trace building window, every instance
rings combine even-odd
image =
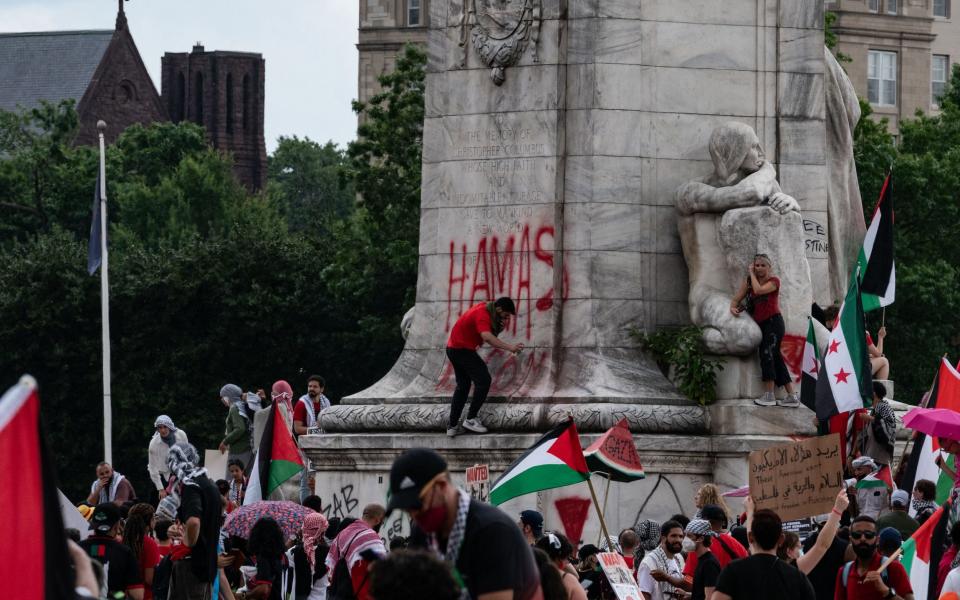
[[[417,26],[421,25],[421,4],[422,0],[407,0],[407,26]]]
[[[950,18],[950,0],[933,0],[933,13],[934,17],[946,18]]]
[[[868,51],[868,99],[870,103],[882,106],[895,106],[897,93],[897,56],[896,52],[874,51]]]
[[[235,109],[234,100],[234,90],[232,74],[227,74],[226,81],[226,132],[232,134],[234,129],[234,113]]]
[[[945,55],[933,55],[931,63],[931,86],[932,98],[931,103],[933,107],[939,108],[939,100],[945,92],[949,71],[949,56]]]
[[[875,13],[882,13],[894,15],[898,14],[898,0],[868,0],[868,10]]]
[[[185,118],[186,112],[186,87],[184,74],[182,72],[177,75],[175,116],[174,117],[175,122],[180,122]]]
[[[252,98],[251,83],[249,74],[245,74],[243,79],[242,86],[243,90],[242,91],[243,96],[242,99],[242,125],[245,131],[253,128],[250,119],[252,112]]]
[[[203,77],[202,73],[198,72],[195,75],[195,80],[194,89],[192,90],[194,101],[194,118],[195,122],[202,125],[204,121],[203,107],[204,103],[203,95],[204,91],[203,86]]]

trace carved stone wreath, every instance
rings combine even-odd
[[[538,51],[539,34],[542,17],[542,0],[466,0],[461,21],[461,31],[459,45],[462,50],[460,66],[465,66],[467,57],[467,31],[469,27],[473,45],[482,61],[491,68],[491,78],[496,86],[502,85],[505,80],[505,69],[516,64],[529,43],[532,42],[533,63],[539,62]]]

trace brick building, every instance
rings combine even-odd
[[[359,0],[359,41],[357,45],[359,57],[358,80],[358,100],[364,102],[381,90],[377,77],[394,69],[397,54],[408,41],[425,47],[429,25],[429,5],[431,0]]]
[[[96,122],[102,119],[108,124],[104,136],[110,143],[127,127],[136,123],[146,124],[167,119],[166,112],[129,31],[123,10],[117,15],[116,30],[40,32],[0,34],[0,109],[11,111],[36,108],[42,99],[55,104],[66,99],[76,99],[80,128],[76,142],[80,144],[95,144],[98,140]]]
[[[209,140],[215,148],[230,152],[233,157],[235,174],[250,189],[261,189],[265,183],[267,161],[264,136],[265,61],[260,54],[223,51],[206,52],[202,45],[196,45],[190,53],[166,53],[162,59],[161,87],[163,104],[171,120],[177,122],[188,120],[204,126]]]
[[[838,51],[851,57],[853,61],[844,65],[859,95],[870,102],[876,118],[889,118],[891,132],[898,134],[900,119],[913,117],[917,109],[931,114],[938,110],[937,97],[946,84],[951,67],[960,57],[960,20],[953,18],[951,7],[952,0],[835,0],[825,2],[825,8],[838,14],[834,29],[838,38]]]

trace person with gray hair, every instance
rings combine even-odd
[[[159,499],[163,499],[167,494],[166,489],[170,474],[166,464],[167,456],[170,448],[176,443],[188,443],[188,437],[185,431],[177,428],[171,418],[166,415],[161,415],[156,418],[154,425],[155,431],[149,443],[148,450],[148,472]]]

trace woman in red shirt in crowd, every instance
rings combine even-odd
[[[155,570],[161,559],[160,551],[157,542],[152,536],[155,520],[153,507],[145,503],[139,503],[130,508],[123,531],[123,543],[131,549],[139,564],[144,588],[143,600],[153,600],[152,587]]]
[[[735,316],[739,316],[745,310],[751,314],[760,328],[762,335],[759,352],[764,392],[762,397],[755,400],[756,404],[763,406],[772,406],[778,403],[782,406],[795,407],[799,406],[799,394],[794,391],[791,377],[783,359],[780,348],[785,332],[785,324],[779,309],[779,295],[780,281],[772,272],[772,265],[767,254],[757,254],[749,267],[749,274],[732,300],[729,311]],[[774,386],[782,386],[788,394],[784,399],[777,401],[774,396]],[[740,306],[745,299],[746,305]]]

